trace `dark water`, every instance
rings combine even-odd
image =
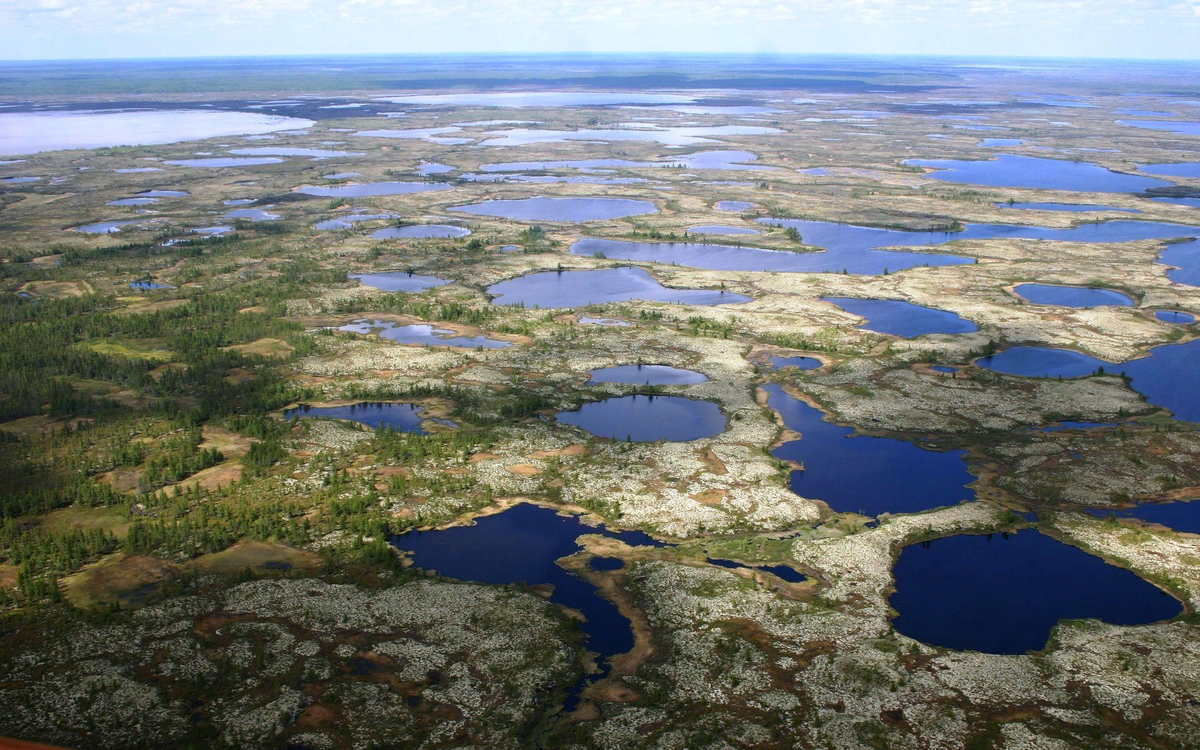
[[[686,385],[706,382],[708,377],[698,372],[661,365],[623,365],[591,370],[589,383],[618,383],[660,385]]]
[[[1071,191],[1131,193],[1170,184],[1163,181],[1143,176],[1118,173],[1093,164],[1070,161],[1003,154],[993,159],[978,161],[943,159],[908,159],[905,164],[932,168],[940,170],[927,175],[932,178],[949,182],[989,186],[1065,190]]]
[[[141,290],[147,290],[166,289],[173,288],[171,285],[158,283],[149,281],[138,281],[129,284],[130,288]]]
[[[1158,197],[1153,199],[1160,202],[1169,203],[1173,204],[1200,208],[1200,197],[1181,197],[1177,198],[1169,197]]]
[[[358,279],[362,284],[385,291],[392,292],[418,293],[428,289],[447,284],[452,282],[437,277],[417,274],[411,274],[402,271],[373,274],[350,274],[347,278]]]
[[[950,312],[925,307],[902,301],[835,297],[822,297],[822,301],[831,303],[850,313],[868,319],[858,328],[908,338],[929,334],[954,334],[978,331],[974,323]]]
[[[557,413],[557,421],[579,427],[596,436],[634,442],[686,442],[716,435],[724,431],[727,425],[726,417],[715,403],[674,396],[633,395],[584,404],[579,410]]]
[[[1186,343],[1161,345],[1150,349],[1146,356],[1120,363],[1113,363],[1070,350],[1039,347],[1016,347],[976,361],[979,366],[999,372],[1027,377],[1074,378],[1090,375],[1102,367],[1107,374],[1122,373],[1129,377],[1131,387],[1143,395],[1149,403],[1170,410],[1178,420],[1200,421],[1200,339]]]
[[[791,489],[803,497],[825,501],[835,512],[851,512],[869,516],[891,513],[917,512],[973,499],[975,493],[965,486],[975,478],[966,470],[965,451],[932,452],[900,440],[865,436],[850,437],[854,430],[824,421],[822,412],[790,396],[776,383],[763,386],[769,395],[769,406],[778,412],[788,428],[801,434],[801,439],[783,444],[771,452],[778,458],[802,463],[805,468],[791,473]]]
[[[889,603],[898,613],[892,623],[898,632],[927,644],[955,649],[1017,655],[1046,646],[1052,628],[1062,619],[1098,619],[1116,625],[1139,625],[1171,618],[1183,611],[1179,602],[1132,573],[1030,529],[1012,535],[955,536],[903,548],[894,568],[895,589]]]
[[[1036,304],[1061,306],[1079,308],[1102,306],[1133,306],[1134,300],[1123,293],[1109,289],[1073,286],[1027,283],[1014,286],[1015,293],[1027,300]]]
[[[608,571],[621,569],[625,566],[624,561],[618,558],[606,557],[592,557],[589,561],[590,568],[600,571]]]
[[[465,228],[449,225],[411,225],[400,227],[386,227],[373,232],[370,236],[377,239],[439,238],[456,238],[470,235],[471,231]]]
[[[959,368],[951,366],[939,365],[934,365],[929,368],[936,372],[949,374],[953,374],[959,372]]]
[[[735,561],[717,558],[707,558],[706,562],[712,565],[729,569],[751,568],[773,574],[786,582],[795,583],[802,583],[808,578],[798,571],[786,565],[744,565]]]
[[[1120,208],[1098,204],[1055,203],[1051,202],[1015,202],[1011,203],[1003,202],[994,204],[996,207],[1026,210],[1037,210],[1071,212],[1116,211],[1131,213],[1141,213],[1135,209]]]
[[[1184,312],[1169,310],[1159,310],[1155,312],[1155,318],[1160,321],[1180,325],[1189,325],[1195,322],[1195,316]]]
[[[404,403],[385,403],[365,402],[351,405],[324,407],[315,407],[304,405],[284,411],[284,419],[291,420],[309,417],[353,421],[374,428],[385,426],[396,431],[427,434],[422,428],[421,406]]]
[[[1187,242],[1170,244],[1164,247],[1157,261],[1162,264],[1176,267],[1166,271],[1168,279],[1175,282],[1192,286],[1200,286],[1200,238]],[[1194,234],[1200,235],[1200,230]]]
[[[349,185],[319,186],[303,186],[296,188],[296,192],[314,196],[331,197],[361,197],[394,195],[446,190],[449,186],[439,183],[409,182],[379,182]]]
[[[548,308],[578,307],[632,299],[702,306],[748,302],[751,298],[738,294],[707,290],[676,289],[663,287],[643,269],[624,267],[612,269],[535,273],[498,283],[488,288],[487,292],[495,297],[493,304]]]
[[[493,339],[483,336],[468,337],[455,335],[455,331],[447,329],[438,329],[428,324],[398,325],[394,323],[377,320],[369,321],[364,319],[339,327],[337,330],[367,335],[376,332],[382,338],[402,344],[494,349],[511,347],[512,343]]]
[[[613,219],[636,215],[656,213],[657,209],[648,201],[613,198],[557,198],[537,197],[517,200],[493,200],[475,204],[452,207],[448,210],[476,215],[491,216],[526,221],[548,221],[581,222]]]
[[[769,358],[772,369],[777,370],[792,367],[802,370],[808,370],[817,369],[821,367],[823,363],[817,358],[802,356],[785,357],[781,356],[774,356]]]
[[[1200,534],[1200,501],[1189,502],[1147,503],[1131,508],[1118,510],[1097,508],[1087,510],[1091,515],[1101,518],[1116,516],[1120,518],[1135,518],[1146,522],[1159,524],[1179,532]]]
[[[495,585],[520,584],[554,586],[549,600],[583,613],[587,621],[579,626],[587,637],[586,647],[602,655],[601,668],[607,673],[609,658],[633,649],[634,641],[631,625],[611,602],[601,597],[593,585],[558,566],[554,561],[580,551],[576,541],[581,535],[596,534],[618,539],[632,546],[664,546],[642,532],[613,532],[602,526],[586,526],[577,517],[559,515],[555,511],[528,504],[521,504],[501,513],[477,518],[472,525],[432,531],[413,531],[390,540],[394,546],[411,553],[415,565],[446,577]],[[599,570],[615,569],[612,563],[592,563]]]
[[[1070,430],[1086,430],[1111,427],[1116,426],[1116,423],[1083,422],[1081,421],[1063,421],[1052,425],[1040,428],[1039,431],[1049,433]]]

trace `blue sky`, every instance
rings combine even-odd
[[[190,0],[0,0],[0,25],[4,39],[0,59],[30,59],[305,54],[477,52],[605,52],[680,51],[778,53],[856,53],[1168,58],[1200,58],[1200,0],[761,0]]]

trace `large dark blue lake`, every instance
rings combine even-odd
[[[908,338],[926,334],[954,334],[978,331],[974,323],[950,312],[924,307],[903,301],[836,297],[822,297],[822,301],[831,303],[850,313],[867,319],[858,328]]]
[[[1139,625],[1176,617],[1183,609],[1178,601],[1132,573],[1030,529],[1009,535],[955,536],[903,548],[894,568],[895,591],[889,602],[898,614],[892,622],[898,632],[925,643],[948,648],[1003,654],[1019,654],[1044,648],[1055,625],[1063,619],[1097,619],[1116,625]]]
[[[1185,242],[1169,244],[1161,252],[1157,262],[1175,267],[1167,271],[1167,276],[1171,281],[1192,286],[1200,286],[1200,239]],[[1200,230],[1196,234],[1200,235]]]
[[[1144,176],[1115,172],[1090,163],[1003,154],[993,159],[976,161],[943,159],[908,159],[904,164],[926,167],[939,170],[927,175],[932,178],[949,182],[989,186],[1093,192],[1132,193],[1155,187],[1161,187],[1171,184],[1160,180]]]
[[[556,414],[557,421],[579,427],[596,436],[631,442],[686,442],[716,435],[726,430],[727,419],[716,403],[673,396],[632,395],[583,404],[580,409]]]
[[[1149,403],[1170,410],[1177,419],[1200,422],[1200,338],[1186,343],[1161,345],[1150,349],[1146,356],[1120,363],[1108,362],[1076,351],[1043,347],[1015,347],[976,361],[979,366],[999,372],[1026,377],[1060,378],[1076,378],[1093,374],[1101,367],[1107,374],[1123,374],[1129,377],[1131,387],[1143,395]]]
[[[769,406],[780,414],[787,428],[800,433],[801,439],[785,443],[771,452],[777,458],[802,463],[805,468],[791,473],[791,489],[800,496],[823,501],[835,511],[877,516],[883,513],[907,513],[956,504],[974,498],[974,492],[965,486],[975,480],[967,470],[963,451],[935,452],[922,449],[905,441],[869,436],[851,437],[854,430],[825,421],[822,412],[789,395],[776,383],[763,386],[769,395]]]
[[[750,297],[722,291],[677,289],[662,286],[644,270],[630,267],[581,271],[552,271],[531,274],[495,284],[486,290],[495,297],[492,304],[547,308],[578,307],[617,301],[638,300],[702,306],[748,302]]]
[[[431,531],[413,531],[390,540],[395,547],[411,553],[414,565],[446,577],[495,585],[520,584],[554,586],[549,600],[583,613],[586,619],[581,628],[587,637],[586,646],[604,657],[601,666],[606,673],[610,657],[630,651],[634,644],[631,625],[611,602],[601,597],[593,585],[562,568],[554,561],[578,552],[577,538],[583,535],[596,534],[618,539],[630,545],[663,545],[644,533],[627,531],[613,532],[604,527],[584,525],[577,517],[560,515],[553,510],[527,504],[521,504],[501,513],[477,518],[472,525]]]
[[[1113,516],[1120,518],[1134,518],[1150,523],[1159,524],[1176,531],[1200,535],[1200,501],[1189,502],[1147,503],[1132,508],[1122,509],[1088,509],[1090,514],[1102,518]]]

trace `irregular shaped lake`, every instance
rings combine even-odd
[[[452,207],[448,210],[476,215],[491,216],[526,221],[550,221],[581,222],[613,219],[636,215],[656,213],[655,205],[647,201],[612,198],[557,198],[537,197],[525,199],[485,201],[481,203]]]
[[[650,365],[639,364],[616,366],[592,370],[588,383],[613,383],[659,385],[685,385],[701,383],[707,381],[707,377],[700,372],[661,365]]]
[[[155,145],[225,136],[266,133],[275,131],[311,127],[314,123],[309,120],[271,115],[194,109],[170,110],[78,111],[13,113],[0,114],[0,154],[27,154],[60,149],[88,149],[132,145]]]
[[[1146,503],[1132,508],[1122,509],[1110,509],[1096,508],[1087,510],[1091,515],[1101,518],[1113,516],[1120,518],[1134,518],[1145,522],[1158,524],[1182,533],[1200,534],[1200,502],[1194,500],[1186,502],[1180,501],[1165,503]]]
[[[307,185],[296,188],[296,192],[314,196],[329,197],[362,197],[407,194],[446,190],[449,186],[439,183],[407,182],[380,182],[349,185],[319,186],[311,186]]]
[[[512,343],[493,339],[483,336],[457,336],[454,330],[434,328],[431,324],[421,324],[399,325],[395,323],[379,320],[369,321],[362,319],[340,327],[336,330],[367,335],[376,333],[382,338],[402,344],[412,345],[443,346],[459,348],[472,348],[495,349],[512,347]]]
[[[556,419],[561,423],[577,426],[598,437],[634,442],[687,442],[717,435],[726,429],[727,419],[715,403],[674,396],[632,395],[584,404],[577,410],[557,413]]]
[[[777,370],[787,368],[795,368],[799,370],[808,370],[817,369],[823,366],[822,361],[816,358],[804,356],[773,356],[769,358],[771,365],[771,369]]]
[[[762,386],[769,396],[768,405],[779,413],[786,427],[801,434],[801,439],[785,443],[772,451],[774,457],[803,464],[804,469],[791,472],[791,488],[799,496],[823,501],[836,512],[860,514],[873,517],[885,513],[912,513],[974,499],[974,492],[965,486],[975,480],[967,470],[963,451],[932,452],[900,440],[865,436],[850,437],[855,430],[825,421],[822,412],[789,395],[776,383]]]
[[[556,560],[580,551],[576,540],[583,535],[595,534],[620,540],[632,546],[664,546],[642,532],[614,532],[602,526],[586,526],[577,517],[560,515],[553,510],[523,503],[501,513],[476,518],[471,525],[431,531],[412,531],[390,540],[394,546],[410,553],[414,565],[446,577],[495,585],[552,585],[551,602],[582,612],[586,620],[579,625],[587,637],[586,648],[601,654],[601,674],[588,678],[572,692],[576,694],[587,683],[607,673],[611,657],[632,650],[634,643],[632,628],[613,603],[601,597],[596,587],[556,564]]]
[[[1191,314],[1179,311],[1169,310],[1159,310],[1155,312],[1155,317],[1158,321],[1179,325],[1189,325],[1195,322],[1196,318]]]
[[[303,418],[317,418],[343,420],[360,423],[372,428],[386,427],[397,431],[421,434],[429,434],[421,426],[424,418],[421,414],[422,407],[409,403],[365,402],[349,405],[318,407],[304,405],[284,411],[283,416],[287,421]]]
[[[1161,252],[1157,262],[1164,265],[1173,266],[1166,274],[1171,281],[1192,286],[1200,286],[1200,239],[1167,245]]]
[[[857,328],[908,338],[926,334],[955,334],[977,331],[977,327],[972,321],[966,320],[953,313],[921,306],[902,301],[837,297],[822,297],[822,301],[833,304],[850,313],[865,318],[866,322]]]
[[[1171,183],[1139,175],[1118,173],[1090,163],[1003,154],[993,159],[981,161],[942,159],[907,159],[904,164],[931,168],[938,170],[926,176],[939,180],[956,183],[991,186],[1093,192],[1135,193],[1153,187],[1162,187]]]
[[[1161,345],[1150,349],[1146,356],[1121,363],[1113,363],[1070,350],[1041,347],[1016,347],[976,361],[977,365],[999,372],[1026,377],[1075,378],[1090,375],[1102,367],[1107,374],[1123,374],[1129,377],[1131,387],[1143,395],[1150,404],[1171,410],[1176,419],[1200,422],[1200,338],[1186,343]]]
[[[1070,212],[1117,211],[1129,213],[1140,213],[1137,209],[1120,208],[1098,204],[1085,204],[1042,202],[1002,202],[993,204],[997,207],[1024,210],[1036,210]]]
[[[892,623],[898,632],[925,643],[946,648],[1015,655],[1044,648],[1055,625],[1063,619],[1097,619],[1116,625],[1139,625],[1176,617],[1183,609],[1178,601],[1132,573],[1030,529],[1009,535],[955,536],[904,547],[894,567],[895,591],[889,603],[898,613]]]
[[[219,168],[264,165],[282,163],[283,159],[272,157],[213,157],[209,158],[202,158],[179,160],[164,160],[164,164],[174,165],[195,168]]]
[[[380,229],[370,234],[371,238],[382,239],[444,238],[456,238],[470,235],[471,231],[465,228],[449,225],[412,225],[399,227],[388,227]]]
[[[348,278],[359,280],[362,284],[385,291],[392,292],[416,293],[452,282],[433,276],[415,274],[404,272],[388,272],[375,274],[349,274]]]
[[[1102,306],[1133,306],[1134,300],[1127,295],[1110,289],[1061,285],[1028,283],[1015,286],[1014,291],[1017,295],[1035,304],[1050,305],[1079,308]]]
[[[611,302],[638,300],[702,306],[748,302],[751,298],[742,295],[720,291],[667,288],[661,285],[643,269],[624,267],[611,269],[535,273],[494,284],[486,292],[494,297],[493,304],[546,308],[580,307]]]

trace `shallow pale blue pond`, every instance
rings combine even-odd
[[[978,331],[976,324],[951,312],[925,307],[903,301],[838,297],[822,297],[822,301],[833,304],[850,313],[865,318],[866,322],[857,327],[861,329],[908,338],[929,334],[954,334]]]
[[[1015,286],[1014,290],[1017,295],[1035,304],[1063,306],[1077,308],[1104,306],[1133,306],[1134,300],[1127,295],[1111,289],[1062,285],[1028,283]]]
[[[662,365],[635,364],[616,366],[592,370],[588,383],[612,383],[658,385],[685,385],[705,382],[708,378],[699,372]]]
[[[534,273],[492,285],[486,291],[494,297],[493,304],[546,308],[580,307],[617,301],[638,300],[702,306],[748,302],[750,298],[739,294],[710,290],[676,289],[662,286],[647,272],[639,268],[622,267],[610,269]]]

